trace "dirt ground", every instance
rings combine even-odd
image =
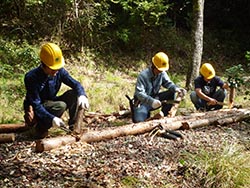
[[[157,136],[153,137],[149,134],[121,137],[110,140],[93,143],[89,144],[78,142],[40,153],[35,152],[35,144],[34,140],[28,138],[26,133],[17,133],[15,142],[0,145],[0,187],[66,187],[82,187],[97,188],[102,187],[106,188],[133,187],[157,188],[161,187],[192,188],[197,188],[204,187],[200,173],[182,164],[183,156],[186,152],[194,154],[199,152],[201,148],[208,150],[215,151],[221,148],[225,143],[232,144],[238,143],[245,146],[246,151],[250,149],[250,128],[249,123],[244,122],[240,123],[236,123],[225,126],[208,126],[191,130],[178,131],[185,137],[177,141],[167,139]],[[88,125],[90,129],[99,129],[112,126],[112,124],[105,122],[94,122]]]

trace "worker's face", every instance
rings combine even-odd
[[[210,82],[212,80],[210,79],[205,78],[203,79],[207,82]]]
[[[43,69],[45,73],[46,74],[50,76],[56,76],[56,75],[58,71],[59,70],[53,70],[46,66],[44,66]]]
[[[153,69],[154,76],[155,75],[157,75],[161,73],[163,71],[158,70],[155,66]]]

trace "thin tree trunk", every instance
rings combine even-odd
[[[230,87],[229,100],[229,107],[230,109],[233,108],[234,104],[235,92],[236,88],[232,87]]]
[[[204,4],[205,0],[194,0],[193,11],[193,28],[192,32],[193,42],[193,53],[192,64],[189,68],[189,70],[187,74],[186,87],[189,91],[193,86],[193,81],[199,74],[199,69],[201,64],[203,48],[203,26],[204,8]]]

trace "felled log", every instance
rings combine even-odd
[[[13,133],[2,133],[4,134],[0,134],[0,143],[9,143],[15,141],[15,134]]]
[[[0,133],[10,133],[22,131],[26,130],[26,129],[29,127],[25,126],[25,124],[0,124]]]
[[[250,113],[250,111],[248,110],[241,109],[239,110],[234,109],[232,110],[223,111],[227,113],[221,114],[220,111],[217,111],[217,114],[213,114],[213,116],[203,117],[199,117],[199,119],[193,120],[189,120],[182,122],[183,126],[181,127],[184,129],[191,129],[205,126],[212,125],[224,125],[232,123],[241,121],[249,117]],[[215,110],[214,112],[216,112]],[[208,111],[207,113],[209,113]]]
[[[63,146],[67,144],[73,143],[77,141],[78,140],[77,137],[71,136],[72,135],[68,135],[66,136],[62,136],[51,138],[49,138],[41,140],[37,140],[36,143],[36,151],[39,152],[48,151],[58,147]]]
[[[231,123],[244,120],[244,119],[250,116],[250,110],[238,109],[234,109],[230,110],[226,109],[222,110],[200,113],[195,113],[189,116],[178,116],[171,118],[165,117],[162,119],[130,124],[114,128],[105,129],[100,131],[91,131],[83,133],[80,137],[81,141],[89,143],[94,142],[111,139],[118,137],[130,135],[134,135],[143,134],[149,132],[158,127],[160,127],[166,130],[176,130],[181,128],[184,129],[189,129],[204,126],[211,125],[217,123],[223,119],[227,119],[228,120],[222,123]],[[58,147],[61,145],[63,145],[77,141],[76,137],[68,135],[69,136],[63,137],[49,138],[41,140],[36,141],[36,151],[40,152],[50,150]]]

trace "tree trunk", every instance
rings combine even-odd
[[[203,48],[203,30],[204,4],[205,0],[196,0],[192,2],[194,2],[193,9],[193,28],[192,32],[193,42],[193,55],[192,66],[189,67],[190,70],[189,70],[187,74],[186,85],[187,90],[190,90],[193,86],[193,81],[199,74],[199,69],[201,64]]]
[[[245,118],[249,118],[250,111],[242,109],[234,109],[230,110],[226,108],[225,110],[221,110],[202,113],[199,113],[185,117],[186,116],[178,116],[171,118],[166,117],[162,119],[158,120],[147,121],[147,122],[134,123],[119,127],[106,129],[101,131],[92,131],[86,132],[79,136],[80,141],[89,143],[94,142],[111,139],[118,137],[130,135],[136,135],[145,133],[150,132],[156,128],[164,129],[167,130],[188,129],[204,126],[216,124],[221,121],[221,123],[226,124],[232,123],[234,122],[241,121]],[[78,137],[69,135],[65,136],[53,138],[49,138],[41,140],[36,141],[36,151],[39,152],[50,150],[69,143],[76,142],[78,139]],[[224,118],[227,121],[223,121]]]

